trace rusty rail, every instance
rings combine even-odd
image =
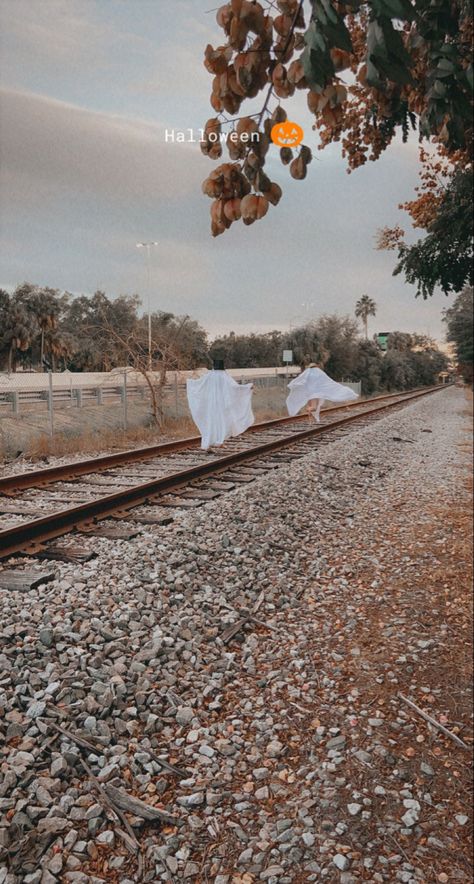
[[[147,503],[159,503],[159,496],[166,492],[181,488],[196,480],[220,473],[235,465],[254,460],[259,457],[363,419],[440,390],[446,385],[429,388],[399,397],[395,400],[333,421],[329,424],[312,427],[283,438],[273,440],[192,467],[167,476],[136,485],[85,503],[52,513],[46,516],[0,531],[0,559],[22,551],[29,552],[39,544],[65,534],[72,530],[89,526],[103,519]]]
[[[98,473],[115,467],[143,461],[164,455],[199,446],[201,440],[199,436],[195,436],[135,449],[104,455],[99,457],[12,475],[0,478],[0,494],[8,495],[27,488],[38,487],[54,482],[67,480],[91,473]],[[372,403],[395,399],[399,400],[403,393],[392,393],[327,408],[321,413],[326,414],[358,407],[364,402]],[[301,415],[294,417],[285,416],[261,422],[247,429],[246,434],[301,420]],[[429,392],[432,388],[417,388],[409,393]]]

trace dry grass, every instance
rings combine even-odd
[[[166,420],[162,432],[154,427],[137,427],[126,430],[108,429],[103,429],[99,432],[88,430],[83,433],[75,435],[59,433],[52,437],[43,435],[33,440],[23,454],[33,460],[40,460],[52,456],[59,456],[83,454],[94,454],[107,450],[124,449],[155,444],[196,435],[196,427],[190,418],[170,418]]]

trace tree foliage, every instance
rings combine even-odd
[[[108,371],[114,367],[127,365],[130,352],[127,342],[133,338],[134,345],[148,354],[147,320],[139,315],[140,299],[135,295],[121,295],[112,299],[99,290],[92,297],[82,295],[75,297],[57,290],[25,283],[16,288],[12,295],[0,290],[0,367],[13,372],[19,363],[26,368],[68,368],[73,371]],[[207,336],[205,331],[195,320],[160,311],[152,314],[153,342],[160,342],[154,347],[153,360],[157,366],[162,361],[164,352],[173,347],[174,367],[187,369],[202,365],[207,356]]]
[[[349,0],[345,4],[330,0],[260,0],[232,0],[217,9],[217,21],[225,36],[222,45],[206,47],[204,64],[213,77],[211,104],[217,116],[207,121],[201,148],[213,160],[221,158],[223,137],[231,161],[223,163],[203,182],[203,191],[212,198],[211,225],[213,236],[222,233],[240,218],[248,225],[265,216],[270,204],[276,205],[281,197],[281,187],[266,176],[264,168],[273,126],[287,121],[287,112],[279,102],[290,99],[297,90],[305,90],[322,148],[332,142],[340,142],[350,170],[359,167],[369,159],[377,160],[399,131],[406,141],[410,127],[418,130],[420,138],[435,138],[449,153],[466,150],[470,145],[473,73],[471,60],[472,12],[465,0]],[[281,147],[280,158],[294,179],[305,179],[312,152],[306,144],[294,150],[290,145]],[[254,99],[263,92],[263,105],[259,113],[235,118],[246,99]]]
[[[473,376],[473,290],[472,286],[466,286],[456,299],[451,307],[444,312],[444,320],[447,325],[447,339],[455,345],[456,357],[460,372],[468,382],[472,384]]]
[[[321,317],[317,320],[286,333],[275,331],[265,334],[237,335],[233,333],[216,339],[210,347],[211,357],[224,359],[227,368],[268,367],[281,364],[283,349],[293,350],[293,361],[303,367],[312,361],[320,363],[329,374],[337,380],[362,381],[363,394],[370,394],[379,390],[407,389],[411,387],[436,382],[439,372],[446,367],[447,360],[430,339],[401,332],[392,332],[388,338],[388,351],[384,354],[375,340],[360,340],[357,325],[351,317],[333,314]]]
[[[391,230],[386,228],[379,233],[378,249],[397,249],[398,259],[393,275],[403,273],[407,282],[417,286],[417,294],[425,299],[433,295],[435,288],[439,286],[446,295],[460,291],[466,283],[473,283],[473,246],[472,193],[473,181],[472,166],[464,168],[453,168],[447,182],[426,182],[417,200],[405,205],[414,219],[416,225],[426,229],[427,235],[411,246],[403,241],[404,231],[399,227]]]

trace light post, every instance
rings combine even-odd
[[[152,367],[152,337],[151,314],[151,248],[158,245],[158,242],[152,241],[154,242],[140,242],[136,244],[136,248],[144,248],[146,251],[147,275],[148,315],[148,370],[151,371]]]

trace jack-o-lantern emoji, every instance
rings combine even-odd
[[[287,121],[275,124],[271,130],[271,138],[273,142],[280,147],[287,147],[291,148],[299,145],[303,139],[304,135],[303,129],[297,124],[287,120]]]

